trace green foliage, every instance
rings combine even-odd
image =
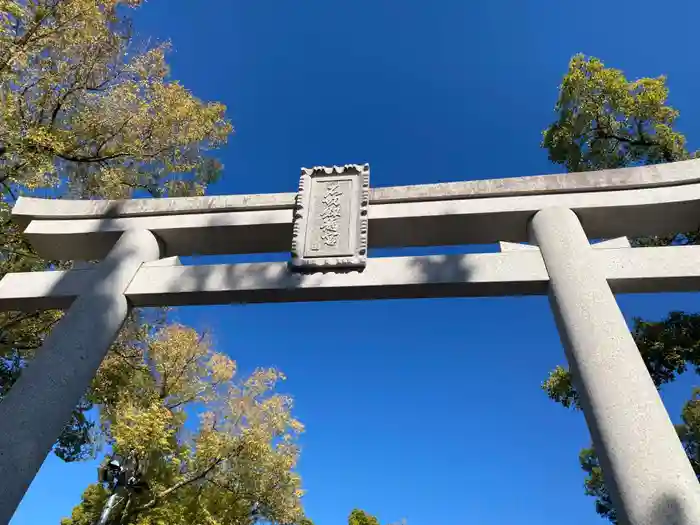
[[[696,245],[700,243],[700,230],[695,230],[697,231],[672,234],[664,236],[654,236],[638,238],[630,240],[633,247],[648,247],[671,246]]]
[[[570,371],[560,366],[556,366],[549,374],[548,378],[542,383],[542,387],[550,398],[567,408],[571,407],[580,408],[578,394],[573,386]]]
[[[571,172],[617,168],[643,164],[652,164],[686,159],[690,157],[685,148],[685,137],[672,129],[679,112],[666,104],[668,93],[664,76],[628,81],[620,70],[606,67],[599,59],[575,55],[569,65],[569,69],[560,86],[559,98],[555,107],[559,118],[544,133],[543,147],[547,148],[551,161],[564,165]]]
[[[580,454],[580,462],[583,470],[588,474],[584,484],[586,494],[596,498],[596,511],[602,516],[608,519],[613,523],[617,523],[617,517],[604,481],[601,467],[594,449],[588,448],[582,450]],[[676,429],[687,455],[696,474],[700,480],[700,390],[695,389],[691,399],[685,405],[682,411],[682,424],[676,425]]]
[[[68,264],[37,258],[10,219],[11,205],[19,195],[45,189],[54,197],[129,198],[136,192],[154,197],[200,195],[219,174],[221,166],[208,152],[224,143],[232,128],[221,104],[201,102],[179,83],[168,79],[167,44],[148,47],[134,45],[127,8],[139,6],[141,0],[0,0],[0,222],[0,277],[9,272],[66,268]],[[289,524],[302,521],[300,478],[295,471],[298,456],[297,437],[303,427],[291,414],[291,398],[273,392],[283,375],[275,370],[256,370],[249,378],[236,379],[234,362],[211,349],[206,338],[190,329],[168,323],[165,316],[134,312],[105,358],[92,385],[54,449],[65,460],[80,459],[92,453],[97,442],[138,461],[146,488],[120,492],[109,522],[139,525],[206,523],[210,525],[248,525],[260,521]],[[0,396],[7,393],[61,312],[0,313]],[[108,496],[107,487],[95,483],[86,488],[81,502],[63,524],[90,525],[97,521]],[[85,414],[92,406],[99,407],[100,422],[89,421]],[[189,416],[199,414],[200,424],[186,424]]]
[[[177,82],[167,80],[166,44],[144,49],[133,44],[130,20],[124,15],[120,5],[138,6],[140,0],[41,0],[30,2],[2,0],[6,9],[0,19],[0,181],[8,191],[66,185],[74,195],[126,198],[135,190],[147,191],[155,196],[200,194],[218,174],[219,164],[206,155],[207,151],[222,144],[232,129],[225,117],[223,104],[200,102]]]
[[[348,525],[379,525],[377,518],[368,514],[364,511],[359,509],[354,509],[349,516],[348,521]]]
[[[607,67],[597,58],[576,55],[572,58],[561,85],[555,111],[557,118],[544,132],[542,146],[547,149],[550,161],[565,166],[569,172],[600,170],[685,160],[697,157],[697,152],[687,152],[685,135],[672,129],[679,112],[667,104],[668,90],[665,76],[629,81],[620,70]],[[632,239],[634,246],[661,246],[673,244],[696,244],[700,233],[696,232]]]
[[[664,320],[653,322],[635,319],[632,335],[653,381],[658,386],[674,381],[679,375],[687,370],[690,365],[696,373],[700,372],[700,315],[681,312],[671,312]],[[572,383],[570,372],[559,365],[552,371],[542,386],[550,398],[566,407],[579,408],[579,397]]]
[[[274,369],[259,369],[247,378],[237,379],[235,362],[212,349],[206,337],[189,328],[164,322],[155,331],[138,326],[144,333],[143,338],[123,337],[101,365],[90,393],[91,400],[100,406],[100,429],[102,437],[115,453],[134,458],[143,467],[138,478],[148,486],[140,491],[122,491],[110,517],[110,524],[152,525],[156,524],[183,525],[195,523],[245,525],[261,521],[282,524],[299,524],[303,518],[301,481],[295,470],[299,452],[297,438],[304,428],[291,414],[292,400],[273,391],[284,376]],[[88,487],[71,517],[63,520],[62,525],[86,525],[96,522],[107,494],[98,483]],[[199,424],[188,424],[188,419],[198,416]]]
[[[350,514],[348,518],[348,525],[380,525],[378,519],[374,516],[371,515],[360,509],[354,509]],[[402,520],[394,525],[406,525],[406,520]]]
[[[37,258],[10,219],[11,205],[19,195],[45,189],[54,197],[129,198],[137,191],[154,197],[200,195],[218,176],[222,167],[208,152],[224,143],[232,129],[222,104],[201,102],[179,83],[168,79],[167,44],[149,47],[135,46],[126,7],[137,7],[141,0],[0,0],[0,222],[0,277],[10,272],[65,268],[69,264]],[[249,378],[236,379],[234,362],[211,349],[206,338],[190,329],[168,323],[166,317],[134,312],[105,358],[92,385],[54,449],[65,460],[80,459],[92,453],[97,442],[105,444],[113,451],[138,460],[146,488],[120,493],[109,522],[139,525],[206,523],[210,525],[248,525],[260,521],[289,524],[302,522],[300,478],[295,471],[298,456],[297,437],[303,427],[291,414],[291,398],[273,392],[284,376],[276,370],[256,370]],[[0,313],[0,398],[7,393],[59,317],[59,312]],[[86,488],[82,501],[62,524],[91,525],[97,521],[109,493],[105,486],[95,483]],[[92,423],[84,414],[94,406],[99,407],[100,421]],[[200,414],[200,423],[186,426],[188,415]]]
[[[677,425],[676,429],[693,468],[700,479],[700,390],[695,389],[691,399],[687,402],[682,411],[681,415],[683,423],[681,425]]]
[[[673,381],[690,367],[696,373],[700,373],[700,314],[689,314],[681,312],[672,312],[662,321],[650,322],[636,318],[632,334],[652,379],[658,387]],[[693,468],[700,479],[700,391],[695,390],[691,400],[687,402],[682,412],[683,424],[677,426],[676,429]],[[592,448],[582,450],[580,457],[581,466],[586,473],[585,494],[596,497],[596,511],[616,524],[616,516],[604,482],[597,456]],[[549,397],[567,407],[579,408],[578,395],[572,383],[571,373],[558,365],[549,375],[543,386]]]
[[[76,507],[70,520],[65,519],[61,520],[61,525],[71,524],[72,525],[93,525],[98,522],[100,515],[109,495],[108,489],[99,484],[95,484],[89,486],[82,495],[82,502],[80,507]]]
[[[686,138],[672,127],[679,113],[666,104],[668,93],[664,76],[628,81],[620,70],[605,67],[600,60],[577,55],[570,62],[568,71],[564,77],[555,109],[559,118],[544,132],[543,146],[548,150],[550,160],[566,167],[568,171],[587,171],[653,164],[695,158],[697,154],[686,151]],[[653,381],[659,387],[674,380],[689,368],[700,371],[700,315],[672,311],[664,320],[651,322],[635,318],[632,334]],[[586,474],[585,493],[595,497],[597,512],[615,523],[617,519],[605,486],[601,468],[594,450],[589,447],[580,453],[580,463]],[[700,441],[700,408],[699,393],[695,392],[692,399],[686,404],[682,414],[683,424],[676,427],[680,438],[696,473],[700,475],[699,453]],[[566,407],[579,408],[579,398],[568,370],[558,365],[541,385],[550,398]],[[700,239],[700,233],[696,231],[657,237],[649,237],[631,240],[636,247],[696,244]]]
[[[605,486],[601,467],[597,456],[593,448],[586,448],[581,451],[579,457],[580,464],[582,468],[587,474],[584,485],[586,495],[592,496],[596,498],[596,512],[613,523],[617,523],[617,517],[611,501],[610,496]]]
[[[34,271],[69,267],[66,263],[43,260],[35,255],[10,217],[11,205],[20,194],[45,189],[58,199],[66,195],[87,198],[127,198],[137,191],[155,196],[199,195],[219,174],[221,166],[208,152],[224,142],[231,129],[222,104],[201,102],[167,75],[166,44],[153,47],[135,46],[126,9],[139,6],[140,0],[0,0],[0,279],[8,272]],[[0,400],[4,397],[62,313],[57,312],[0,312]],[[93,452],[91,437],[96,429],[84,414],[93,404],[87,399],[78,404],[54,451],[67,461],[85,458]]]
[[[28,360],[32,358],[36,349],[40,347],[46,334],[62,316],[59,311],[37,311],[35,312],[0,312],[0,402],[19,377]],[[22,236],[18,228],[10,219],[10,204],[0,200],[0,278],[7,273],[37,271],[65,266],[58,263],[43,260],[34,255],[30,246]],[[91,451],[89,436],[94,425],[83,414],[92,407],[89,403],[82,401],[73,412],[72,417],[59,438],[54,450],[58,456],[67,461],[82,459],[88,456]]]

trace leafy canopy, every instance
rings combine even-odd
[[[261,521],[285,524],[297,523],[303,518],[301,481],[295,470],[299,452],[297,439],[304,427],[291,415],[292,399],[273,391],[284,376],[275,369],[258,369],[248,377],[237,379],[235,362],[212,349],[208,338],[185,326],[164,323],[137,343],[133,337],[122,337],[100,367],[91,391],[90,400],[100,405],[100,425],[103,439],[115,453],[135,458],[143,468],[139,478],[147,484],[144,490],[122,492],[110,517],[110,523],[126,523],[137,525],[205,523],[209,524],[246,525]],[[71,517],[63,520],[62,525],[90,525],[96,522],[109,493],[104,486],[97,484],[88,487]]]
[[[359,509],[354,509],[349,516],[348,521],[348,525],[379,525],[378,519],[374,516],[368,514],[364,511]]]
[[[68,267],[69,263],[42,260],[34,254],[10,219],[11,205],[19,195],[37,192],[54,197],[127,198],[135,195],[166,196],[200,195],[219,175],[221,166],[208,152],[224,143],[232,129],[222,104],[199,101],[181,84],[168,78],[167,43],[151,46],[134,38],[127,10],[142,3],[138,0],[0,0],[0,221],[0,273]],[[260,520],[292,524],[302,519],[300,478],[295,471],[298,452],[296,440],[303,427],[291,414],[291,398],[273,392],[282,375],[276,370],[258,370],[246,378],[236,379],[234,362],[211,349],[208,340],[192,330],[144,312],[135,312],[129,319],[58,442],[55,452],[68,461],[92,455],[98,445],[138,461],[144,484],[141,490],[121,492],[109,522],[142,525],[166,523],[249,524]],[[0,397],[6,393],[59,317],[60,312],[0,313]],[[109,494],[107,487],[95,483],[87,488],[67,524],[95,524]],[[96,425],[84,416],[93,405],[99,407],[100,418]]]
[[[560,88],[559,98],[555,107],[557,118],[544,133],[542,146],[548,150],[550,160],[566,167],[568,171],[584,171],[617,168],[684,160],[698,156],[687,151],[685,136],[672,129],[679,112],[667,105],[668,90],[663,76],[629,81],[620,70],[606,67],[599,59],[576,55],[571,61]],[[632,334],[652,379],[657,387],[673,381],[689,368],[700,372],[700,315],[672,311],[664,320],[651,322],[640,319],[635,320]],[[594,448],[581,450],[580,463],[586,475],[585,493],[596,498],[596,511],[616,524],[617,518],[604,482],[602,471]],[[696,391],[682,411],[683,424],[677,426],[677,431],[696,474],[700,475],[700,392]],[[568,369],[558,365],[541,385],[548,396],[565,407],[579,408],[579,398]],[[631,240],[635,246],[660,246],[672,244],[696,244],[700,238],[698,231]]]
[[[685,148],[686,138],[672,128],[679,112],[666,104],[668,93],[665,77],[645,78],[633,81],[627,80],[622,71],[607,67],[598,59],[576,55],[571,60],[568,71],[563,79],[555,109],[558,119],[544,132],[543,147],[548,150],[550,160],[563,165],[571,172],[598,170],[681,160],[691,157]]]
[[[139,6],[140,0],[36,0],[32,1],[0,0],[0,170],[0,180],[9,192],[14,187],[23,189],[54,188],[66,183],[72,192],[82,196],[127,198],[138,188],[156,196],[201,194],[218,173],[218,164],[204,154],[223,143],[232,129],[225,117],[223,104],[201,102],[178,82],[167,79],[168,69],[165,59],[168,43],[149,48],[134,39],[129,19],[121,15],[120,6]]]
[[[209,152],[224,143],[231,130],[223,104],[200,101],[179,83],[169,79],[166,58],[168,43],[150,47],[133,36],[128,11],[139,6],[140,0],[0,0],[0,278],[10,272],[67,268],[69,264],[37,258],[10,218],[11,205],[19,195],[38,192],[52,197],[125,198],[138,194],[157,196],[199,195],[218,177],[221,167]],[[0,312],[0,401],[14,383],[50,329],[60,318],[60,312]],[[54,449],[65,460],[81,459],[92,453],[91,441],[92,425],[83,414],[92,406],[86,401],[80,403]]]

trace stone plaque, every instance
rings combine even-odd
[[[298,270],[317,270],[339,268],[350,268],[361,269],[366,265],[368,220],[367,214],[369,195],[369,164],[326,167],[302,168],[294,215],[291,268]]]

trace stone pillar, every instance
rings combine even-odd
[[[46,339],[36,356],[0,405],[0,523],[8,523],[20,501],[66,423],[80,398],[86,391],[106,353],[131,310],[123,293],[143,262],[160,258],[160,244],[150,231],[136,230],[124,232],[107,257],[97,265],[93,283],[89,290],[77,298]]]
[[[606,485],[609,490],[621,525],[700,525],[700,487],[666,410],[650,377],[603,272],[598,266],[587,237],[575,213],[566,208],[549,208],[536,213],[530,224],[530,237],[540,248],[550,279],[549,298],[591,435],[603,469]]]

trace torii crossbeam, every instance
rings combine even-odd
[[[621,524],[636,525],[700,525],[700,487],[667,413],[630,334],[613,293],[700,291],[700,246],[630,248],[625,236],[660,235],[697,229],[700,224],[700,159],[661,165],[594,172],[370,189],[368,165],[303,169],[299,193],[110,201],[80,201],[19,198],[12,213],[39,256],[62,260],[101,260],[96,265],[65,271],[7,274],[0,282],[0,310],[64,309],[68,310],[0,406],[0,524],[8,521],[99,365],[132,307],[174,305],[548,294],[594,444]],[[501,242],[501,253],[382,258],[367,258],[367,250],[376,247],[435,246]],[[250,263],[189,266],[180,264],[178,256],[292,251],[289,263]],[[593,245],[588,239],[613,239]]]

